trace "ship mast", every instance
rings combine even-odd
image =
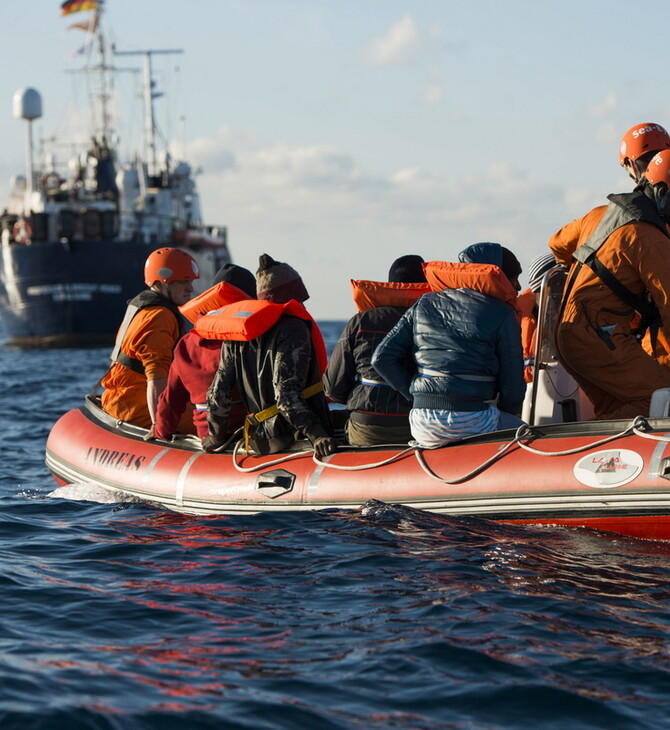
[[[143,70],[144,74],[143,89],[145,120],[144,124],[146,157],[148,172],[150,176],[157,174],[156,142],[156,128],[154,108],[154,99],[156,95],[154,91],[154,84],[152,76],[152,57],[156,55],[180,54],[184,51],[177,49],[165,49],[163,50],[125,51],[114,51],[115,55],[121,56],[138,55],[143,55]]]
[[[102,31],[100,22],[103,6],[103,2],[99,2],[96,6],[94,18],[94,27],[96,31],[97,39],[99,64],[98,68],[99,72],[99,86],[98,97],[100,108],[101,117],[99,129],[100,129],[102,138],[109,141],[109,104],[110,94],[108,88],[108,83],[107,72],[113,72],[115,68],[107,66],[107,52],[105,39]]]
[[[107,58],[108,53],[106,40],[102,28],[102,18],[104,7],[104,0],[98,0],[87,21],[69,27],[86,30],[88,39],[85,45],[76,53],[86,53],[87,61],[81,69],[69,73],[96,74],[95,89],[88,92],[90,100],[91,129],[94,139],[110,141],[110,122],[109,103],[111,96],[110,88],[113,82],[113,73],[117,71],[116,67],[108,65]],[[88,63],[93,43],[95,41],[97,62],[93,63]]]

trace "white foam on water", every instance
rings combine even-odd
[[[47,496],[51,498],[64,499],[78,501],[87,501],[101,503],[118,503],[139,501],[134,497],[118,490],[106,489],[100,487],[89,483],[75,483],[59,487],[52,491]]]

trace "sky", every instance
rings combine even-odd
[[[311,294],[307,307],[316,319],[346,319],[355,312],[349,279],[386,280],[391,261],[404,254],[421,254],[425,260],[456,260],[459,251],[477,241],[496,241],[514,250],[524,269],[536,255],[546,252],[547,240],[558,228],[605,201],[607,193],[631,190],[631,183],[618,163],[618,144],[625,130],[640,122],[657,122],[670,129],[670,111],[664,41],[654,42],[654,30],[670,28],[670,2],[654,0],[638,5],[618,0],[480,0],[468,3],[440,0],[106,0],[104,26],[118,50],[181,49],[184,54],[155,57],[156,78],[165,97],[156,100],[157,117],[167,143],[200,171],[197,178],[205,222],[227,225],[233,261],[255,272],[260,254],[267,253],[299,270]],[[8,196],[10,175],[24,172],[25,123],[12,117],[12,97],[18,88],[33,87],[43,95],[43,117],[33,123],[34,138],[70,139],[74,128],[86,124],[86,83],[80,70],[83,56],[72,55],[85,42],[84,32],[66,27],[89,16],[83,12],[60,17],[60,0],[0,0],[0,18],[5,31],[1,49],[0,112],[0,185]],[[113,119],[123,155],[133,155],[141,133],[141,110],[132,100],[138,74],[119,72]],[[138,67],[133,57],[115,60],[118,67]]]

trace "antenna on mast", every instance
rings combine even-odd
[[[145,134],[146,156],[149,174],[152,175],[156,174],[157,167],[156,160],[155,123],[154,106],[153,104],[154,98],[152,72],[152,56],[158,55],[175,54],[181,54],[184,50],[176,49],[166,49],[164,50],[126,51],[118,51],[114,50],[114,54],[120,56],[139,55],[143,55],[144,83]]]

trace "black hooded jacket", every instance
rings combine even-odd
[[[332,353],[324,378],[325,394],[334,402],[346,404],[351,420],[362,424],[380,426],[399,426],[404,418],[407,423],[411,404],[404,396],[389,386],[371,366],[372,355],[379,344],[405,313],[406,308],[385,306],[370,309],[353,316],[346,325]]]

